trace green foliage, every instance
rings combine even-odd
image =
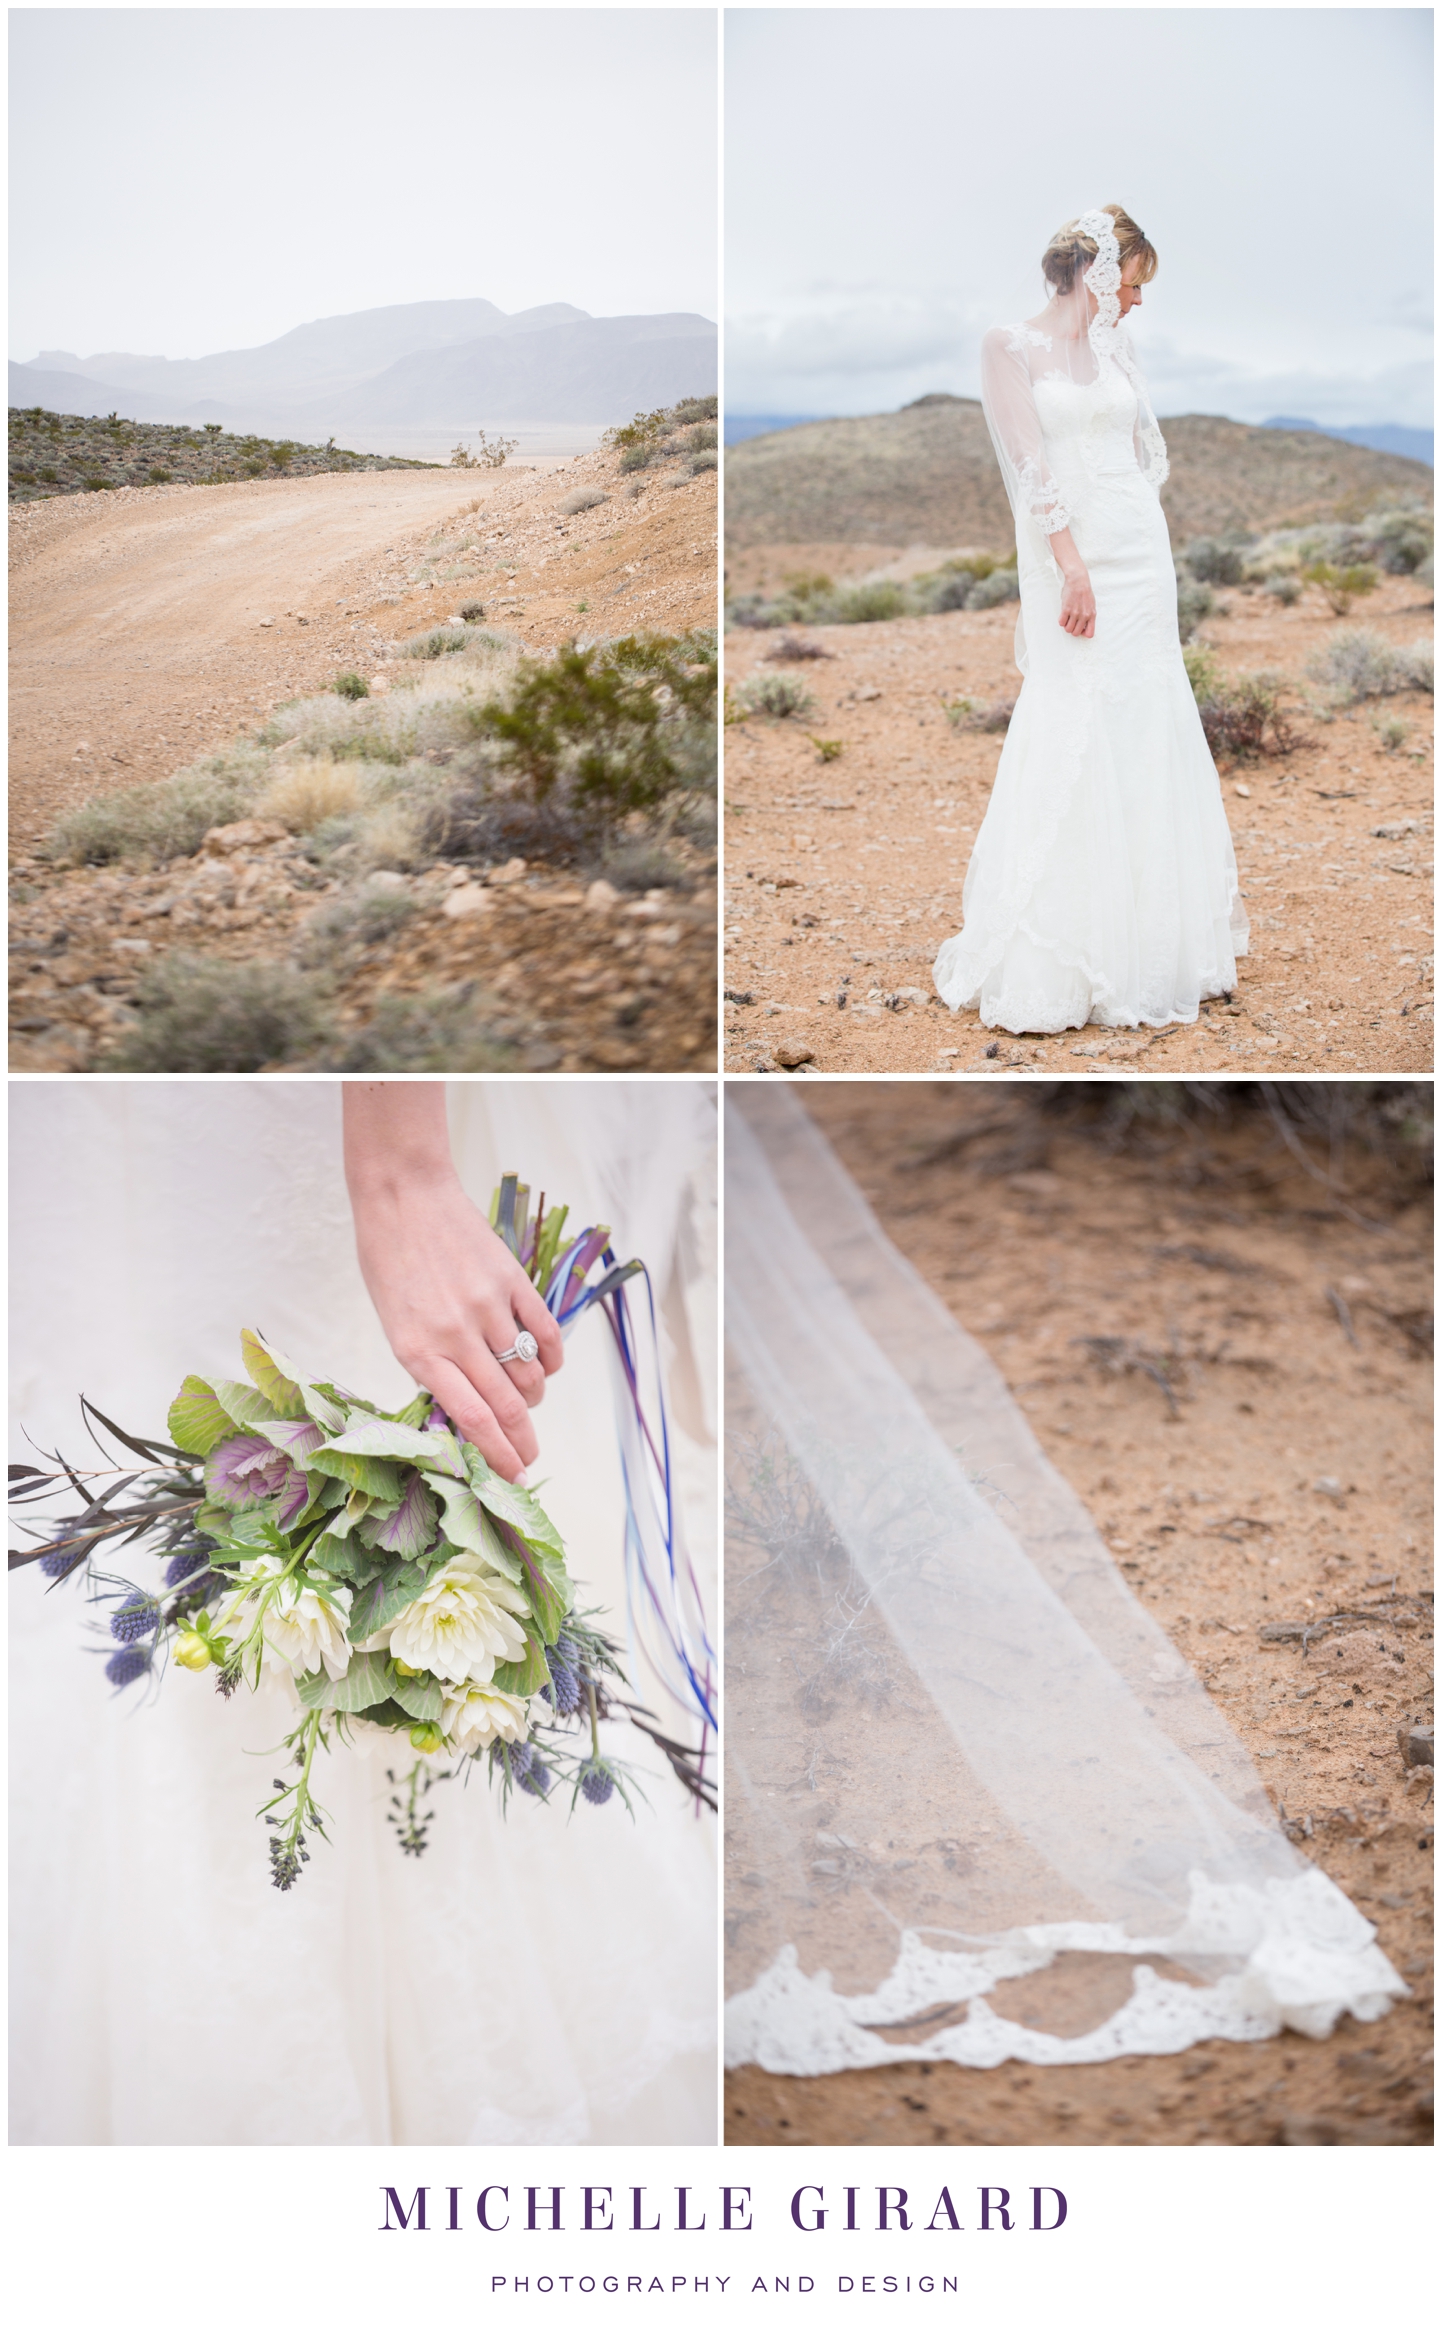
[[[870,623],[895,619],[910,611],[907,592],[899,583],[887,580],[880,580],[841,590],[829,612],[828,619],[840,623]]]
[[[1277,573],[1270,576],[1264,584],[1265,593],[1275,598],[1284,605],[1290,606],[1296,603],[1302,594],[1303,583],[1295,574]]]
[[[468,715],[474,733],[494,745],[504,770],[532,803],[542,807],[558,794],[585,826],[602,831],[634,811],[653,811],[674,791],[697,778],[696,747],[708,729],[714,747],[717,648],[712,634],[695,632],[680,638],[633,636],[603,647],[570,644],[545,661],[522,661],[509,695],[476,705]]]
[[[465,651],[467,642],[464,630],[451,626],[439,627],[403,643],[397,651],[403,656],[419,660],[436,660],[447,654]]]
[[[100,795],[60,819],[46,844],[46,853],[55,863],[98,864],[124,859],[141,859],[161,864],[196,852],[210,827],[229,823],[248,812],[265,777],[267,764],[263,754],[243,751],[233,756],[219,756],[161,782]]]
[[[1181,555],[1196,582],[1226,587],[1238,585],[1244,578],[1245,554],[1249,545],[1247,537],[1200,537],[1189,544]]]
[[[468,990],[458,993],[433,990],[410,995],[380,994],[369,1026],[331,1044],[320,1062],[327,1072],[477,1074],[512,1072],[531,1063],[518,1055],[512,1043],[488,1023],[486,1004]]]
[[[1376,632],[1359,628],[1338,633],[1308,659],[1307,674],[1327,687],[1340,706],[1416,688],[1433,690],[1433,662],[1426,649],[1398,649]]]
[[[370,693],[369,681],[362,675],[354,672],[344,672],[338,676],[332,684],[333,692],[345,699],[354,701],[368,697]]]
[[[1215,597],[1210,585],[1179,569],[1177,583],[1177,596],[1179,636],[1184,644],[1193,639],[1202,620],[1215,609]]]
[[[735,690],[735,701],[744,714],[759,714],[778,719],[793,717],[800,719],[814,708],[815,700],[799,677],[779,671],[761,671],[753,674]]]
[[[1196,643],[1183,649],[1183,659],[1209,747],[1215,757],[1249,758],[1263,752],[1275,755],[1291,751],[1295,740],[1279,707],[1283,681],[1273,673],[1242,674],[1233,680],[1224,679],[1214,652]]]
[[[824,764],[832,763],[842,755],[844,748],[843,740],[813,737],[812,741],[816,749],[820,761]]]
[[[329,1014],[312,984],[285,964],[241,963],[171,954],[147,971],[135,995],[139,1022],[97,1063],[110,1072],[171,1074],[252,1073],[293,1060],[313,1047],[327,1032]]]
[[[1200,702],[1206,694],[1210,693],[1219,680],[1219,666],[1215,655],[1210,648],[1200,644],[1189,644],[1183,648],[1183,663],[1195,698]]]
[[[1303,579],[1319,587],[1334,616],[1344,617],[1349,613],[1356,598],[1370,593],[1376,589],[1379,578],[1377,567],[1369,564],[1359,564],[1340,568],[1324,560],[1319,560],[1303,568]]]

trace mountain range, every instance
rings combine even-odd
[[[111,351],[84,357],[62,350],[44,350],[32,361],[9,365],[9,403],[76,415],[111,408],[134,420],[213,421],[274,436],[291,432],[308,440],[373,426],[441,425],[471,428],[518,420],[611,424],[684,397],[716,392],[717,327],[699,314],[681,313],[597,318],[563,302],[508,315],[484,298],[389,307],[309,322],[264,345],[190,360]]]
[[[1014,540],[1013,523],[979,401],[934,393],[895,413],[793,424],[730,446],[725,467],[727,549],[738,552],[768,545],[853,544],[980,548],[1004,556]],[[1232,530],[1259,531],[1352,514],[1384,500],[1431,502],[1434,473],[1424,463],[1299,427],[1271,430],[1204,414],[1163,420],[1172,475],[1161,496],[1175,543]]]

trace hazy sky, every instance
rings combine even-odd
[[[726,21],[726,404],[736,412],[827,414],[886,410],[932,389],[977,394],[976,341],[991,323],[1019,320],[1044,304],[1038,258],[1055,228],[1092,204],[1122,202],[1157,246],[1162,264],[1133,328],[1160,412],[1430,425],[1431,14],[1423,9],[1042,10],[739,10]]]
[[[44,9],[11,13],[11,355],[28,360],[44,347],[88,355],[107,350],[191,357],[264,342],[316,317],[429,299],[484,296],[508,312],[563,300],[597,315],[688,310],[716,317],[717,24],[710,9],[514,9]]]

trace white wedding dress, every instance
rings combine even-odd
[[[30,2144],[696,2143],[715,2140],[715,1820],[694,1810],[645,1738],[618,1724],[605,1743],[641,1773],[651,1808],[544,1806],[521,1798],[505,1822],[481,1772],[431,1793],[433,1843],[420,1862],[402,1857],[387,1819],[386,1756],[335,1755],[316,1788],[333,1830],[289,1895],[272,1890],[257,1805],[267,1793],[287,1715],[278,1695],[219,1700],[207,1680],[172,1666],[152,1703],[106,1686],[82,1586],[12,1576],[12,2140]],[[84,1462],[78,1392],[129,1428],[163,1435],[168,1404],[186,1371],[236,1373],[240,1327],[253,1323],[292,1354],[392,1406],[409,1394],[358,1275],[341,1166],[339,1089],[291,1082],[110,1084],[12,1085],[12,1380],[16,1459],[35,1459],[25,1436]],[[686,1535],[703,1578],[714,1578],[714,1108],[695,1085],[505,1083],[451,1088],[452,1144],[467,1191],[481,1203],[511,1167],[650,1264],[662,1308]],[[624,1624],[621,1491],[602,1316],[582,1318],[536,1418],[542,1453],[534,1474],[582,1591]],[[114,1559],[121,1574],[154,1575],[153,1554]]]
[[[1181,656],[1172,548],[1158,496],[1167,460],[1125,326],[1117,323],[1115,238],[1105,212],[1083,221],[1100,246],[1087,278],[1100,293],[1096,318],[1078,331],[1059,300],[1047,330],[1026,326],[989,332],[983,345],[983,402],[1015,516],[1020,596],[1016,659],[1024,679],[963,887],[964,929],[940,948],[933,976],[951,1009],[978,1009],[984,1024],[1018,1033],[1194,1021],[1202,998],[1232,991],[1248,931],[1218,779]],[[1095,636],[1080,639],[1059,628],[1062,581],[1048,538],[1068,526],[1096,593]],[[1104,274],[1110,243],[1112,288]]]

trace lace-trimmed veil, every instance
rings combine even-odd
[[[1079,2061],[1181,2049],[1204,2038],[1328,2033],[1343,2009],[1370,2020],[1406,1991],[1358,1910],[1287,1842],[1246,1752],[1170,1642],[1125,1586],[1082,1504],[1048,1463],[996,1369],[897,1252],[793,1094],[739,1094],[728,1107],[726,1220],[731,1514],[728,1526],[728,2058],[800,2074],[906,2059]]]
[[[1029,323],[988,331],[982,347],[982,405],[1019,533],[1032,526],[1044,537],[1071,525],[1073,514],[1048,462],[1033,389],[1038,379],[1061,380],[1084,390],[1120,376],[1138,400],[1134,440],[1140,472],[1158,492],[1169,474],[1166,450],[1127,326],[1119,321],[1120,256],[1113,220],[1105,210],[1088,210],[1074,223],[1077,231],[1096,243],[1096,254],[1070,292],[1052,295],[1043,314]]]

